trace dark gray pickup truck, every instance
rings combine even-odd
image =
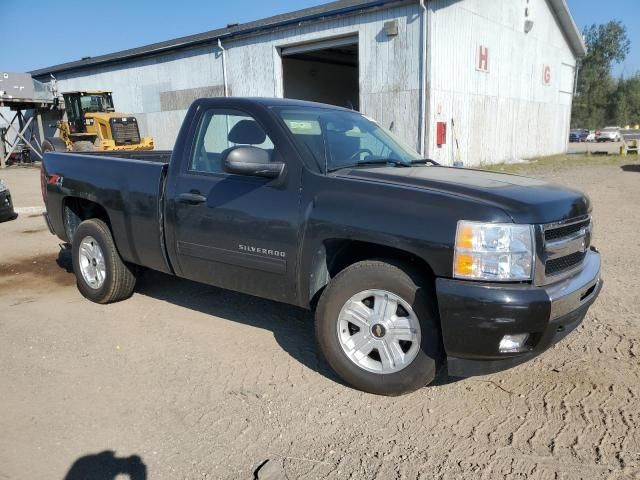
[[[59,238],[72,244],[74,268],[80,292],[92,301],[108,304],[132,296],[140,267],[315,310],[317,340],[326,360],[347,383],[366,391],[394,396],[429,384],[445,365],[452,376],[484,374],[511,367],[539,354],[579,325],[602,288],[599,253],[590,245],[592,225],[590,201],[583,193],[529,178],[474,170],[442,167],[420,157],[372,120],[352,111],[325,105],[277,99],[200,99],[189,108],[173,152],[145,152],[126,155],[47,153],[43,161],[42,182],[49,227]]]

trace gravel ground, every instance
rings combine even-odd
[[[594,202],[595,242],[603,252],[605,289],[580,328],[536,360],[506,372],[472,379],[450,379],[401,398],[385,398],[362,393],[343,386],[316,352],[310,313],[299,309],[152,273],[145,276],[130,301],[102,307],[84,300],[76,290],[73,275],[65,270],[68,260],[35,212],[27,209],[17,220],[0,226],[0,479],[111,479],[126,471],[133,478],[163,479],[252,479],[259,465],[276,472],[272,478],[305,479],[640,479],[640,330],[639,319],[640,223],[640,167],[616,165],[536,169],[534,175],[586,191]],[[37,170],[14,169],[0,172],[10,186],[18,208],[41,206]],[[93,475],[81,474],[86,467]]]

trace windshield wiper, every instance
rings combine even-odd
[[[415,165],[423,165],[430,164],[435,166],[439,166],[439,163],[431,159],[426,158],[422,159],[418,159],[409,161],[403,161],[398,159],[392,158],[374,158],[370,159],[366,159],[357,163],[357,165],[382,164],[392,164],[398,166],[409,167]]]
[[[393,158],[376,158],[370,159],[362,160],[352,165],[348,165],[329,169],[328,172],[332,172],[348,168],[364,167],[374,165],[391,165],[399,167],[409,167],[417,165],[422,165],[431,164],[436,166],[440,164],[430,159],[420,159],[409,161],[404,161]]]
[[[397,159],[389,158],[377,158],[373,159],[369,159],[358,161],[355,166],[380,165],[385,165],[390,164],[396,166],[407,167],[411,167],[411,162],[402,161]]]
[[[412,166],[413,165],[424,164],[430,164],[436,166],[440,166],[440,163],[437,162],[431,159],[426,158],[424,159],[420,159],[411,161]]]
[[[391,165],[405,167],[411,167],[410,163],[401,161],[396,159],[378,158],[380,159],[376,159],[362,160],[354,164],[337,167],[329,169],[328,168],[328,172],[332,172],[344,169],[351,168],[365,167],[367,166],[378,165],[382,166]]]

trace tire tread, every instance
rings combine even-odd
[[[75,244],[92,232],[83,233],[84,230],[97,230],[100,235],[91,234],[95,239],[99,241],[104,241],[107,245],[100,245],[106,258],[107,272],[107,278],[105,281],[108,288],[102,292],[98,291],[93,295],[93,291],[80,288],[81,293],[86,297],[97,303],[103,304],[114,303],[129,298],[132,294],[134,290],[136,282],[136,276],[132,270],[122,259],[119,254],[111,233],[109,226],[101,219],[92,219],[83,221],[78,228],[74,237],[74,252],[75,250]],[[84,282],[82,280],[78,271],[77,276],[79,282]]]
[[[429,347],[428,356],[432,359],[433,372],[421,371],[408,372],[404,370],[392,375],[400,375],[404,378],[397,383],[390,385],[383,382],[372,382],[368,373],[362,373],[359,378],[353,378],[353,368],[347,378],[338,371],[342,362],[339,358],[335,358],[334,351],[340,348],[329,348],[328,342],[332,341],[331,335],[327,333],[326,326],[327,321],[326,317],[328,309],[337,307],[330,305],[342,291],[349,288],[350,279],[367,276],[369,272],[375,271],[387,278],[402,282],[418,290],[428,288],[428,280],[415,266],[395,259],[373,259],[358,262],[349,266],[338,273],[324,290],[317,305],[315,326],[316,336],[320,349],[331,366],[349,383],[359,389],[372,393],[381,395],[394,396],[410,393],[423,387],[435,378],[442,364],[441,337],[436,306],[434,298],[430,295],[420,297],[425,314],[421,321],[424,336],[432,336],[433,344]]]

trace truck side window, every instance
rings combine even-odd
[[[252,117],[244,113],[232,110],[213,109],[208,111],[203,115],[195,137],[189,169],[192,172],[217,173],[224,173],[222,160],[229,149],[242,145],[249,145],[265,149],[269,154],[270,158],[273,158],[274,144],[257,121]]]

